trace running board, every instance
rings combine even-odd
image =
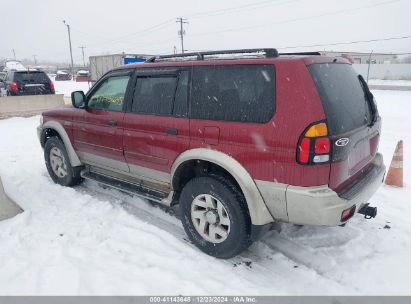
[[[146,186],[142,183],[138,184],[126,182],[112,177],[87,171],[80,174],[85,179],[94,181],[98,183],[114,189],[128,193],[136,196],[167,205],[169,205],[169,193],[150,188]]]

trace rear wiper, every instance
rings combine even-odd
[[[374,124],[377,120],[377,109],[374,101],[374,97],[369,88],[367,84],[362,75],[358,75],[359,80],[364,92],[365,98],[369,105],[371,110],[372,118],[372,119],[371,123]]]

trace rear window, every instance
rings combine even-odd
[[[273,116],[275,109],[275,74],[273,65],[218,65],[216,66],[202,66],[193,68],[191,115],[192,118],[202,119],[232,121],[263,123],[268,122]]]
[[[14,77],[14,81],[18,82],[31,83],[46,83],[50,82],[50,81],[47,75],[43,72],[36,72],[32,71],[34,72],[15,72]]]
[[[357,74],[350,64],[343,64],[335,63],[333,64],[313,64],[308,67],[320,95],[327,119],[327,122],[331,135],[341,134],[354,129],[365,125],[369,125],[372,121],[371,109],[363,88]]]

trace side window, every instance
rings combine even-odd
[[[271,119],[275,111],[275,73],[273,65],[220,65],[214,66],[193,67],[193,72],[191,106],[191,117],[199,119],[234,121],[245,122],[266,123]]]
[[[177,81],[177,77],[172,75],[168,76],[162,76],[140,77],[138,76],[133,101],[132,112],[138,113],[160,115],[171,115],[173,111],[174,96],[176,91]]]
[[[88,108],[103,109],[110,111],[122,111],[124,99],[127,87],[130,77],[129,75],[120,75],[118,76],[112,76],[106,79],[89,98],[88,104]]]

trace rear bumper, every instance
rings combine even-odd
[[[383,181],[385,170],[382,155],[378,153],[366,174],[359,180],[341,193],[338,194],[326,185],[310,187],[286,186],[285,195],[285,199],[288,222],[305,225],[337,226],[342,224],[347,221],[341,221],[342,212],[356,205],[356,213],[366,204],[368,199],[375,193]],[[264,197],[265,201],[271,212],[276,210],[270,200],[272,197],[263,194],[268,192],[260,190]],[[273,213],[274,218],[278,218],[285,221],[284,217],[278,217]],[[278,195],[278,190],[274,190]],[[279,186],[273,186],[274,189]]]

